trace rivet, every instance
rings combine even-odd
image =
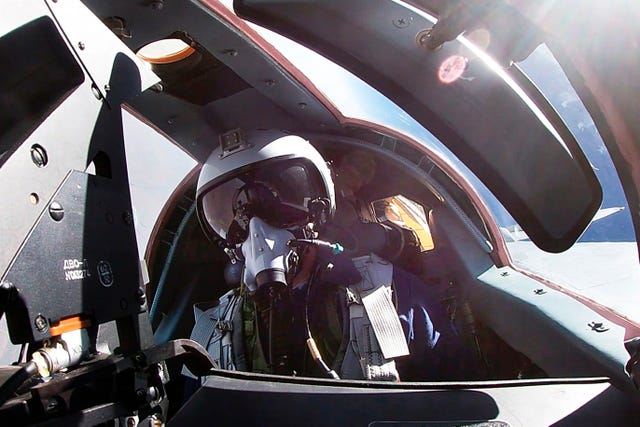
[[[37,205],[39,202],[39,197],[37,193],[32,193],[29,195],[29,199],[30,201],[33,205]]]
[[[264,84],[268,87],[272,87],[276,85],[276,81],[272,79],[266,79],[265,81],[264,79]]]

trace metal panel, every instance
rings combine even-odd
[[[138,283],[138,266],[133,219],[128,198],[123,198],[120,186],[116,180],[73,171],[56,194],[48,209],[41,217],[4,279],[16,290],[16,298],[9,306],[6,313],[11,339],[16,344],[43,340],[50,336],[50,324],[70,315],[82,315],[98,324],[141,312],[145,301],[137,297]]]
[[[83,39],[87,46],[100,46],[101,56],[97,65],[100,81],[110,85],[110,91],[103,96],[92,87],[93,83],[88,74],[84,81],[11,155],[0,169],[0,192],[3,198],[3,206],[10,206],[13,214],[0,216],[0,240],[4,247],[0,254],[0,278],[4,273],[37,219],[46,208],[51,197],[70,170],[84,170],[101,151],[110,159],[112,178],[124,181],[124,194],[128,194],[124,156],[120,104],[139,93],[143,84],[150,84],[149,78],[139,76],[150,71],[141,70],[139,62],[131,58],[131,52],[105,27],[93,15],[89,19],[90,12],[78,1],[67,0],[52,4],[66,3],[65,10],[73,7],[74,17],[90,20],[95,24]],[[26,13],[15,13],[8,7],[9,15],[3,15],[0,29],[7,32],[41,16],[48,16],[55,20],[39,1],[23,1],[14,7]],[[48,162],[44,167],[38,167],[31,158],[31,146],[39,144],[47,152]],[[15,53],[28,55],[30,51],[26,49]],[[63,37],[66,33],[59,29]],[[91,69],[97,68],[90,64]]]

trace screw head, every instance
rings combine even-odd
[[[80,50],[84,50],[86,46],[85,46],[84,42],[80,41],[79,43],[78,41],[78,47]]]
[[[410,19],[404,18],[405,17],[401,17],[393,20],[393,25],[398,28],[404,28],[408,27],[410,23]]]
[[[48,328],[48,324],[45,318],[40,313],[34,320],[34,324],[36,328],[39,332],[43,332]]]
[[[55,201],[49,205],[49,213],[51,217],[54,221],[58,222],[62,220],[64,216],[64,209],[60,203]]]

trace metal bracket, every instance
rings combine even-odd
[[[190,371],[200,376],[208,375],[217,366],[203,347],[196,342],[186,339],[179,339],[145,349],[130,355],[98,355],[92,360],[66,373],[54,377],[48,382],[38,384],[31,388],[30,397],[20,403],[17,398],[9,405],[0,407],[0,417],[5,417],[10,414],[22,424],[29,424],[46,420],[46,424],[54,426],[79,425],[95,425],[120,417],[129,416],[135,410],[139,416],[146,417],[155,411],[155,407],[164,395],[163,386],[164,371],[163,362],[173,359],[186,365]],[[95,392],[95,398],[102,404],[87,404],[72,399],[76,391],[88,387]],[[121,384],[130,384],[137,377],[134,389],[130,390]]]
[[[251,147],[247,140],[243,130],[241,129],[235,129],[221,134],[219,138],[220,142],[221,152],[218,157],[222,159],[232,154],[243,150]]]

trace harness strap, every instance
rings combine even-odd
[[[363,378],[372,380],[393,381],[399,381],[399,376],[393,358],[409,354],[408,348],[403,331],[391,298],[391,289],[393,270],[393,264],[373,255],[354,259],[354,263],[363,277],[362,281],[347,288],[347,300],[349,305],[350,341],[341,369],[342,376],[346,378]],[[358,364],[360,372],[356,373]]]
[[[242,340],[241,316],[238,315],[243,299],[238,290],[231,290],[220,298],[217,305],[204,310],[203,304],[194,304],[195,325],[189,338],[199,343],[205,348],[219,368],[229,370],[241,370],[245,368],[244,351]],[[184,366],[182,374],[192,378],[197,378]],[[205,378],[200,378],[203,383]]]

